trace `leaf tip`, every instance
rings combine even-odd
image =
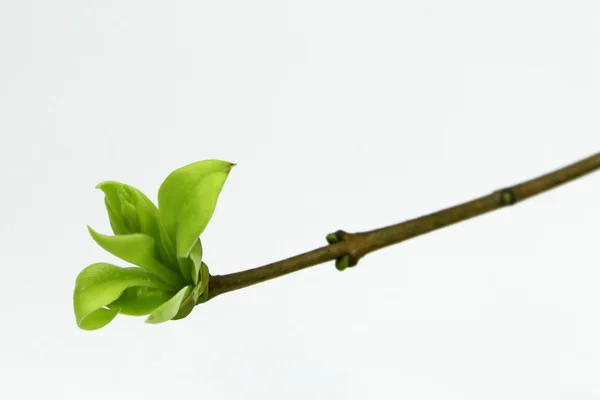
[[[95,189],[99,189],[103,191],[104,191],[104,187],[105,188],[111,184],[111,181],[105,181],[98,183],[95,187]]]
[[[90,227],[92,226],[86,225],[89,233],[94,240],[97,241],[99,237],[103,236],[94,230],[94,229]]]

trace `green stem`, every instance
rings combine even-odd
[[[450,208],[397,224],[365,232],[351,233],[339,231],[327,235],[327,240],[330,244],[302,254],[266,265],[232,274],[211,276],[209,286],[209,299],[222,294],[282,276],[312,266],[337,259],[336,266],[340,269],[356,265],[360,259],[369,253],[380,249],[465,220],[517,203],[600,169],[600,152],[587,158],[552,172],[516,185],[499,190],[487,195]]]

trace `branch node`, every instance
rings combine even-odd
[[[518,200],[517,196],[513,188],[509,187],[510,188],[505,188],[500,190],[495,193],[501,206],[510,206],[515,204]]]
[[[336,259],[335,265],[338,270],[341,271],[345,270],[347,268],[356,266],[361,256],[356,250],[350,242],[356,239],[360,235],[346,232],[342,230],[338,230],[338,231],[331,233],[326,236],[326,239],[329,244],[334,244],[342,242],[346,242],[346,254]]]

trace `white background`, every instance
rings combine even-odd
[[[595,174],[518,205],[370,254],[355,269],[340,273],[329,263],[220,297],[200,307],[184,320],[151,327],[143,319],[120,316],[100,332],[79,331],[71,308],[74,279],[82,268],[100,260],[124,265],[98,247],[87,234],[86,223],[103,233],[110,232],[102,195],[94,186],[102,180],[118,180],[139,188],[155,200],[158,187],[169,171],[197,160],[216,158],[238,163],[225,186],[214,217],[202,237],[206,261],[214,275],[243,270],[323,246],[325,234],[340,229],[359,231],[399,222],[488,193],[576,161],[600,150],[600,3],[596,0],[425,1],[282,1],[0,1],[0,296],[2,300],[0,355],[0,397],[4,399],[166,399],[600,399],[600,174]]]

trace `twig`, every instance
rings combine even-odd
[[[327,235],[328,245],[293,257],[255,268],[230,274],[211,276],[208,300],[221,294],[239,289],[285,275],[302,269],[336,259],[336,267],[341,270],[356,265],[360,259],[369,253],[380,249],[453,224],[517,203],[600,169],[600,152],[580,161],[534,179],[496,191],[490,194],[462,204],[398,224],[365,232],[350,233],[339,231]]]

